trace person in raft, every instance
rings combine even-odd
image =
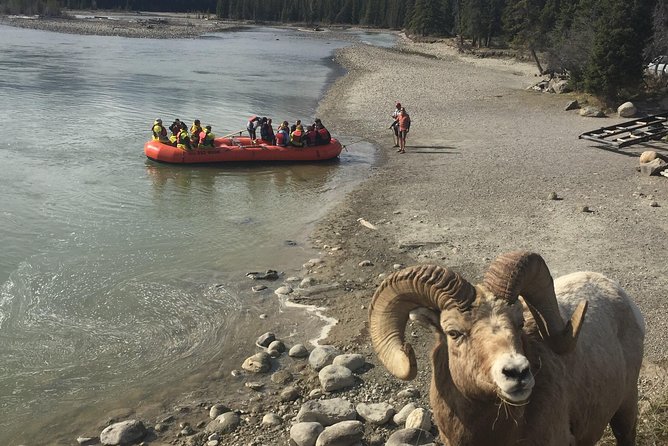
[[[262,140],[266,143],[271,145],[275,145],[275,138],[273,129],[272,124],[272,120],[265,117],[263,117],[261,121],[260,128],[260,136]]]
[[[169,139],[172,144],[172,145],[176,146],[177,142],[177,137],[181,129],[182,123],[177,117],[169,127],[170,132],[171,130],[171,136],[170,134]]]
[[[295,130],[291,132],[290,137],[290,143],[292,146],[299,147],[303,147],[304,145],[304,133],[303,128],[301,124],[297,125],[296,124]]]
[[[317,132],[315,129],[314,125],[309,125],[306,132],[304,136],[304,142],[305,142],[307,146],[313,146],[317,145]]]
[[[320,119],[316,118],[313,126],[316,132],[316,144],[320,145],[327,144],[331,143],[331,135],[322,123]]]
[[[159,118],[154,121],[152,129],[152,138],[154,141],[158,141],[165,144],[170,144],[170,141],[167,135],[167,130],[162,124],[162,120]]]
[[[406,138],[408,133],[410,129],[411,121],[409,114],[406,111],[402,106],[400,113],[398,117],[399,137],[399,141],[400,147],[398,151],[400,153],[405,153]]]
[[[184,150],[192,150],[191,141],[187,131],[187,126],[183,125],[180,129],[176,137],[176,144],[177,148]]]
[[[391,125],[390,124],[390,129],[392,129],[394,133],[394,147],[399,147],[399,127],[398,118],[401,112],[401,107],[402,109],[401,103],[397,102],[395,106],[395,109],[391,115],[393,121]]]
[[[193,124],[190,128],[190,130],[191,146],[196,149],[199,143],[199,136],[203,129],[200,123],[200,119],[195,119]]]
[[[289,125],[287,121],[282,121],[284,122],[280,125],[276,134],[276,145],[284,147],[288,146],[289,138],[290,138],[288,125]]]
[[[204,130],[199,133],[199,146],[202,148],[214,148],[214,143],[215,135],[211,132],[212,127],[211,125],[207,125]]]
[[[257,128],[260,126],[261,119],[255,115],[253,115],[248,121],[247,126],[247,130],[249,134],[249,136],[252,142],[255,143],[257,138],[256,133]]]

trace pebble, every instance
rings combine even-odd
[[[372,266],[374,265],[372,261],[368,260],[364,260],[360,262],[359,262],[358,266],[363,267]]]
[[[292,381],[293,377],[291,373],[287,370],[280,370],[271,375],[271,381],[277,384],[282,385],[286,384],[291,381]]]
[[[261,319],[267,319],[268,317],[268,315],[263,313],[264,314],[260,314],[259,317]]]
[[[282,341],[278,340],[274,340],[276,341],[271,342],[267,348],[270,350],[275,350],[281,353],[285,351],[286,349],[285,345]]]
[[[276,426],[281,425],[283,421],[279,416],[274,413],[269,413],[265,415],[264,416],[261,423],[263,425]]]
[[[100,441],[98,437],[78,437],[76,440],[79,445],[86,446],[96,444]]]
[[[284,295],[292,294],[293,290],[290,286],[286,285],[284,285],[275,290],[274,293],[279,296]]]
[[[256,345],[260,347],[267,347],[273,342],[276,340],[275,334],[271,332],[267,332],[263,334],[256,340]]]
[[[226,412],[219,416],[215,419],[210,422],[205,428],[206,432],[213,433],[215,432],[220,434],[233,432],[239,426],[240,422],[239,415],[234,412]]]
[[[558,200],[558,194],[557,196],[556,192],[551,192],[548,197],[549,200]]]
[[[288,386],[282,390],[280,394],[280,397],[281,401],[288,402],[297,400],[301,395],[300,391],[296,388],[292,386]]]
[[[409,387],[407,388],[402,390],[397,393],[397,397],[400,399],[419,398],[420,394],[419,390],[413,387]]]
[[[212,406],[209,411],[209,416],[212,420],[216,418],[220,415],[226,412],[229,412],[230,410],[228,407],[223,404],[217,403]]]
[[[257,391],[261,390],[264,386],[264,383],[258,382],[247,382],[246,381],[245,386],[253,390]]]
[[[396,425],[400,426],[404,426],[408,417],[417,407],[413,402],[407,404],[393,417],[393,421]]]
[[[651,207],[659,207],[659,205],[657,201],[651,201],[650,204]]]
[[[393,263],[393,269],[395,270],[399,270],[405,267],[404,266],[404,265],[399,263],[395,263],[394,265]]]
[[[257,286],[253,286],[252,289],[253,292],[259,292],[264,290],[267,289],[267,286],[263,285],[255,285]]]
[[[309,353],[306,347],[302,344],[296,344],[289,350],[288,354],[290,357],[299,358],[303,358],[309,355]]]

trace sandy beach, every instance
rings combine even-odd
[[[367,180],[321,221],[310,239],[324,261],[303,271],[319,283],[341,282],[343,286],[308,299],[308,303],[327,307],[326,314],[338,320],[326,341],[345,351],[361,353],[372,366],[360,378],[374,390],[372,399],[386,401],[406,385],[389,376],[374,357],[367,330],[367,308],[381,275],[392,272],[396,265],[435,263],[452,268],[474,283],[480,281],[489,263],[501,253],[522,248],[542,254],[554,277],[581,270],[599,271],[618,281],[638,303],[647,324],[645,355],[647,364],[641,379],[641,400],[665,399],[668,350],[668,308],[664,303],[668,280],[668,240],[665,236],[668,226],[668,178],[642,176],[636,170],[638,154],[647,149],[668,153],[665,143],[645,143],[614,152],[578,139],[579,133],[624,121],[616,117],[600,119],[580,117],[576,111],[563,111],[572,96],[543,94],[526,89],[537,81],[535,66],[510,60],[478,58],[458,55],[446,42],[427,44],[403,40],[398,48],[386,49],[360,45],[339,50],[336,60],[349,71],[326,94],[316,112],[333,134],[356,135],[377,145],[380,159]],[[427,358],[433,337],[421,328],[409,326],[408,334],[419,356],[417,381],[409,384],[420,390],[422,407],[428,407],[429,364]],[[405,155],[397,153],[388,128],[395,101],[400,101],[413,118]],[[251,416],[225,445],[265,444],[244,439],[259,429],[275,440],[267,444],[287,444],[289,424],[272,432],[257,426],[258,419]],[[250,398],[245,410],[252,414],[265,412],[279,403],[274,400]],[[366,444],[382,444],[390,430],[367,428]],[[313,389],[313,376],[294,365],[298,384]],[[164,444],[180,444],[176,429],[159,437]],[[196,410],[182,416],[197,424]],[[359,224],[360,217],[376,226],[375,230]],[[370,266],[359,266],[366,259]]]

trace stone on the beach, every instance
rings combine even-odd
[[[580,110],[579,115],[585,117],[605,117],[605,114],[600,110],[596,108],[591,106],[588,106],[581,109]]]
[[[295,419],[296,422],[318,422],[324,426],[328,426],[343,421],[356,419],[357,414],[352,403],[341,398],[335,398],[326,400],[314,400],[308,401],[302,405]]]
[[[263,418],[261,424],[263,425],[276,426],[281,425],[283,421],[279,416],[274,413],[267,413]]]
[[[300,391],[296,387],[290,386],[288,386],[282,390],[280,394],[280,397],[281,401],[286,402],[294,401],[300,397],[301,395]]]
[[[247,382],[246,381],[245,386],[253,390],[257,391],[261,390],[264,386],[264,383],[258,382]]]
[[[269,371],[271,368],[271,359],[270,355],[265,352],[259,352],[246,359],[242,365],[242,368],[247,371],[254,373],[261,373]]]
[[[307,348],[302,344],[296,344],[289,350],[288,355],[291,357],[297,358],[301,358],[305,357],[309,355]]]
[[[578,109],[580,108],[580,105],[577,100],[573,100],[568,103],[565,108],[565,111],[568,111]]]
[[[625,102],[619,106],[617,110],[619,117],[626,118],[630,118],[636,115],[637,111],[637,109],[635,105],[631,102]]]
[[[319,435],[316,442],[316,446],[351,446],[359,444],[363,438],[364,432],[364,425],[359,421],[355,420],[353,421],[343,421],[325,428],[323,432]]]
[[[301,422],[293,425],[290,429],[290,435],[291,445],[298,446],[314,446],[320,433],[325,429],[320,423],[314,422]]]
[[[387,440],[384,446],[403,446],[407,445],[418,446],[422,446],[430,444],[434,442],[434,438],[430,432],[417,429],[402,429],[393,433]]]
[[[668,164],[659,158],[656,158],[651,161],[644,163],[640,164],[639,168],[641,173],[647,176],[656,175],[668,167]]]
[[[420,394],[419,390],[413,387],[409,387],[407,388],[402,390],[397,393],[397,398],[401,399],[419,398]]]
[[[416,408],[407,418],[405,424],[406,429],[413,428],[420,429],[426,431],[431,431],[431,412],[422,408]]]
[[[395,413],[395,409],[390,404],[383,402],[379,403],[373,403],[369,404],[365,403],[361,403],[356,406],[356,409],[359,415],[365,422],[376,425],[383,425],[389,422],[392,417]]]
[[[98,437],[85,437],[81,436],[76,439],[77,443],[82,446],[87,446],[96,444],[100,441]]]
[[[407,404],[393,417],[393,421],[396,425],[401,426],[405,425],[407,417],[418,407],[412,402]]]
[[[279,370],[271,375],[271,381],[277,384],[284,385],[282,384],[286,384],[291,381],[292,381],[293,378],[291,373],[287,370]]]
[[[154,426],[154,430],[157,432],[163,432],[169,429],[169,425],[165,423],[158,423]]]
[[[364,366],[366,362],[364,356],[360,354],[343,354],[335,357],[332,364],[337,365],[343,366],[353,371],[357,370]]]
[[[256,272],[250,272],[246,274],[246,276],[254,280],[275,280],[279,278],[279,275],[277,271],[273,270],[268,270],[264,273]]]
[[[252,291],[257,292],[263,291],[263,290],[267,289],[267,286],[263,285],[257,285],[252,287]]]
[[[116,423],[115,423],[105,428],[100,435],[100,441],[103,445],[112,446],[125,444],[134,442],[142,438],[146,435],[146,429],[143,423],[138,420],[128,420]]]
[[[324,366],[331,364],[336,356],[340,354],[340,351],[333,346],[329,345],[320,346],[313,349],[309,356],[309,364],[317,371],[321,370]]]
[[[393,269],[395,270],[399,270],[403,268],[404,266],[404,265],[400,263],[395,263],[397,264],[393,264]]]
[[[311,268],[315,266],[323,263],[323,260],[319,258],[313,258],[315,259],[311,259],[302,266],[305,268]]]
[[[292,277],[285,278],[286,282],[292,283],[295,282],[299,282],[301,279],[299,277],[295,276],[290,276]]]
[[[280,340],[276,340],[272,342],[271,342],[267,348],[269,349],[267,350],[275,350],[282,353],[286,350],[285,344],[281,341]]]
[[[240,419],[239,415],[234,412],[226,412],[219,416],[215,419],[208,423],[204,430],[208,433],[218,433],[220,434],[233,432],[238,427],[240,423]]]
[[[276,340],[275,334],[271,332],[267,332],[263,334],[256,340],[256,345],[257,345],[261,347],[268,347],[270,344]]]
[[[330,392],[350,387],[355,384],[355,379],[351,371],[347,367],[336,365],[328,365],[321,369],[319,373],[319,379],[321,386],[325,391]]]
[[[548,195],[548,199],[551,200],[557,200],[558,198],[558,196],[556,192],[552,192]]]
[[[293,289],[289,286],[287,284],[276,289],[274,292],[277,296],[287,295],[292,293],[293,291]]]
[[[361,267],[373,266],[374,265],[372,261],[368,260],[364,260],[358,263],[360,264],[357,264]]]
[[[299,287],[302,288],[306,288],[311,286],[315,284],[315,279],[314,279],[311,277],[305,277],[300,283]]]

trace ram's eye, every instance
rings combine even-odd
[[[460,338],[463,334],[463,333],[457,330],[448,330],[446,333],[448,336],[454,340],[456,340]]]

